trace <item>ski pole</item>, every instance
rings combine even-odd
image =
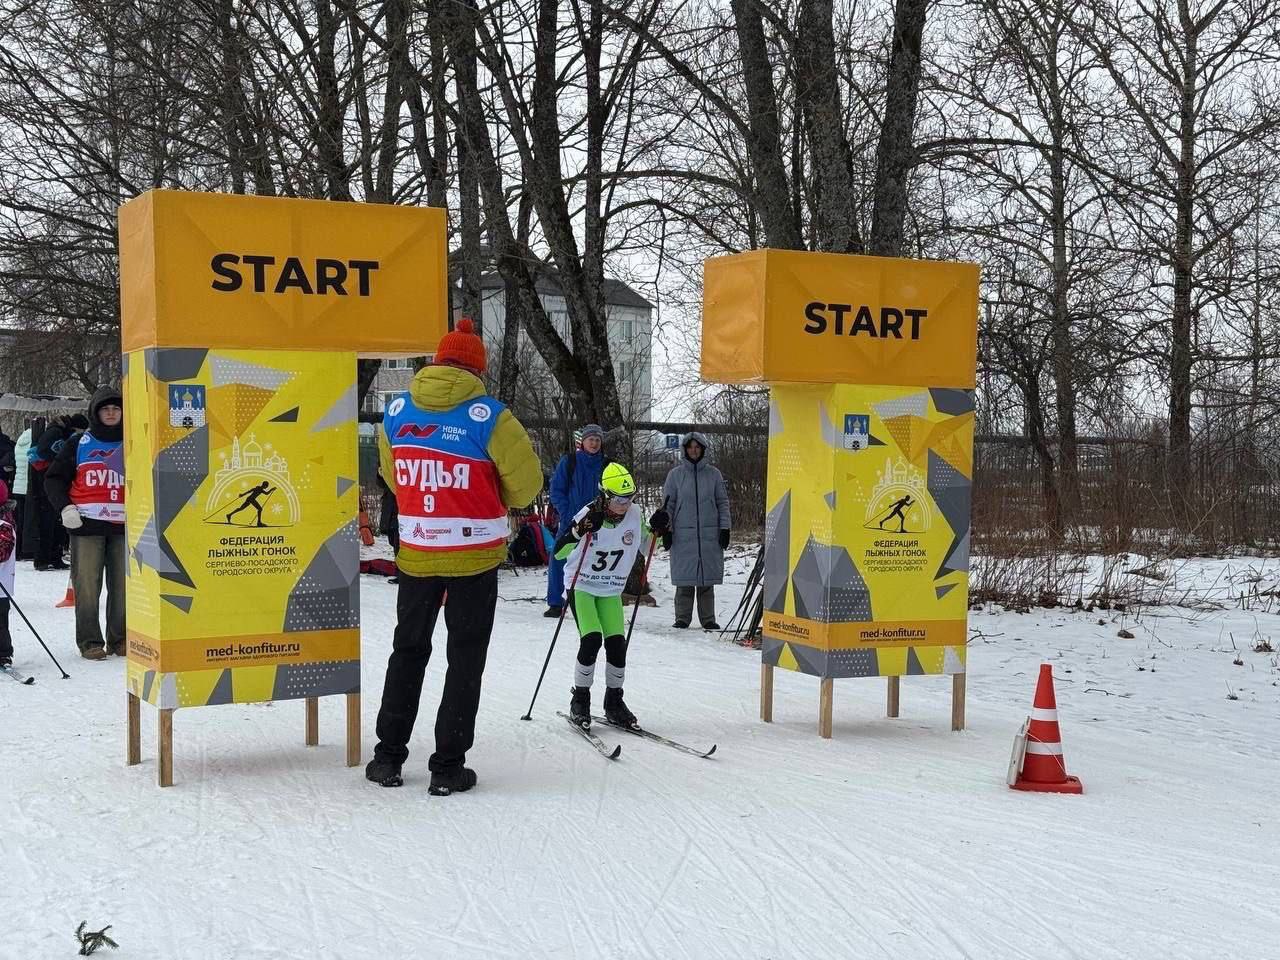
[[[589,531],[583,543],[583,548],[577,565],[568,589],[568,599],[562,606],[560,616],[534,692],[527,713],[520,718],[527,721],[532,719],[532,710],[537,697],[565,619],[565,615],[583,563],[589,549],[593,534]]]
[[[1,582],[0,589],[20,616],[62,674],[62,679],[69,679],[69,676],[56,659],[9,591]]]
[[[747,618],[752,608],[752,602],[759,588],[762,577],[764,550],[763,544],[758,552],[757,558],[746,583],[738,606],[734,614],[729,620],[725,629],[721,630],[721,637],[728,633],[732,633],[735,638],[740,636],[742,629],[746,624]]]
[[[636,594],[630,621],[624,642],[624,655],[628,648],[639,608],[644,586],[648,581],[648,576],[657,541],[657,534],[651,531],[651,540],[644,569],[643,577]],[[661,509],[665,512],[669,501],[669,497],[665,497]]]

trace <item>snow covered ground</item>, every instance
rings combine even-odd
[[[758,653],[673,628],[662,560],[654,572],[661,607],[642,609],[629,660],[628,703],[650,728],[693,743],[718,742],[717,757],[704,761],[625,737],[620,762],[605,762],[553,717],[566,704],[574,642],[562,637],[532,723],[520,722],[550,637],[537,573],[504,577],[472,764],[481,786],[464,796],[429,798],[425,765],[444,663],[433,663],[404,789],[380,789],[343,764],[341,699],[321,701],[321,747],[303,747],[303,704],[295,702],[178,711],[174,789],[155,787],[155,712],[144,705],[144,766],[125,768],[123,663],[75,657],[71,610],[54,610],[66,578],[20,566],[17,596],[73,677],[62,682],[14,615],[18,668],[39,677],[31,688],[0,679],[0,959],[73,957],[76,924],[113,925],[120,960],[319,958],[698,958],[1280,958],[1280,825],[1280,666],[1275,655],[1251,649],[1263,637],[1280,650],[1280,621],[1264,594],[1280,577],[1277,562],[1246,559],[1171,565],[1165,576],[1212,594],[1200,610],[974,612],[966,732],[951,733],[948,679],[904,679],[901,720],[885,719],[883,680],[836,683],[834,740],[817,738],[817,680],[778,671],[774,725],[758,722]],[[1086,784],[1084,797],[1017,794],[1003,783],[1012,736],[1030,706],[1037,664],[1053,662],[1068,768]],[[394,614],[394,585],[364,578],[364,752],[369,753]],[[737,588],[721,591],[722,618],[737,603]],[[749,560],[740,550],[734,580],[741,584]]]

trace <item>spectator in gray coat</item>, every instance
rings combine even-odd
[[[730,509],[725,481],[719,470],[707,461],[709,446],[704,435],[692,431],[681,440],[682,458],[667,475],[664,485],[666,507],[671,519],[670,532],[663,540],[670,551],[671,580],[676,589],[674,627],[685,628],[690,625],[696,595],[699,621],[705,630],[720,630],[716,620],[714,587],[723,581],[724,553],[730,541]]]

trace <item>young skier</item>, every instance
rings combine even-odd
[[[599,484],[600,496],[596,502],[587,506],[556,544],[556,556],[566,559],[565,569],[569,576],[578,571],[570,602],[581,635],[570,705],[570,719],[587,729],[591,722],[590,692],[597,659],[602,644],[606,653],[606,689],[603,708],[609,722],[626,728],[638,728],[638,722],[623,700],[626,644],[622,594],[635,557],[651,535],[661,536],[670,527],[666,511],[659,509],[646,524],[633,500],[637,489],[633,477],[623,465],[615,463],[605,467]]]

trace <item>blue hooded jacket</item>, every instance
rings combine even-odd
[[[599,493],[599,485],[606,462],[603,450],[593,455],[579,448],[574,454],[562,456],[550,483],[550,499],[560,518],[560,529],[557,533],[563,533],[571,522],[574,515],[585,506],[595,500]],[[570,455],[576,459],[572,477],[569,470]]]

